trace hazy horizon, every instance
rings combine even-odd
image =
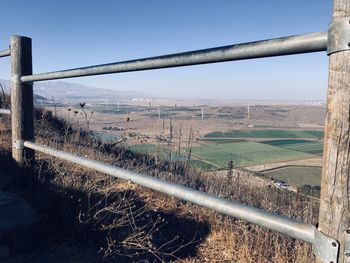
[[[264,99],[242,98],[217,98],[213,96],[209,98],[201,97],[189,96],[185,97],[177,96],[157,96],[151,93],[145,93],[141,91],[131,90],[119,90],[104,88],[97,88],[78,83],[70,82],[69,79],[65,80],[59,80],[36,82],[34,84],[34,90],[35,94],[41,95],[50,100],[52,96],[46,96],[40,92],[36,92],[37,88],[35,87],[38,85],[42,86],[38,89],[42,92],[45,88],[41,85],[47,86],[52,88],[57,85],[57,89],[62,90],[63,96],[66,91],[61,89],[66,89],[70,86],[74,87],[77,85],[83,88],[89,88],[89,92],[91,89],[96,89],[96,93],[100,90],[105,92],[107,91],[111,91],[131,93],[138,93],[132,98],[138,99],[138,98],[142,99],[163,100],[174,100],[189,101],[194,100],[203,101],[219,101],[226,102],[230,101],[245,102],[301,102],[320,102],[325,103],[325,99],[290,99],[286,98],[280,99]],[[5,88],[5,92],[8,92],[10,88],[10,80],[6,79],[0,79],[0,84]],[[113,97],[107,97],[111,101],[119,101],[118,96]],[[61,99],[61,95],[58,98],[56,94],[55,99]],[[64,87],[60,86],[61,83],[64,84]],[[79,93],[82,94],[82,92]]]
[[[147,2],[133,1],[123,2],[107,0],[102,2],[86,1],[84,3],[65,0],[54,2],[39,0],[34,2],[5,0],[2,5],[5,11],[0,18],[0,22],[7,26],[0,27],[0,51],[7,48],[10,35],[16,34],[28,36],[33,39],[33,65],[35,73],[45,72],[167,54],[271,38],[311,32],[326,31],[331,18],[332,4],[326,1],[302,1],[284,2],[278,1],[258,2],[236,1],[176,1],[169,2],[152,0]],[[159,97],[217,99],[280,100],[325,100],[326,96],[328,59],[325,52],[318,53],[223,63],[99,76],[69,79],[63,81],[86,85],[92,87],[119,90],[134,90],[152,94]],[[3,59],[0,63],[0,78],[9,80],[9,59]],[[15,12],[17,19],[12,19]]]

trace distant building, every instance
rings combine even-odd
[[[153,100],[149,98],[142,98],[138,97],[140,98],[133,98],[132,101],[135,102],[150,102]]]

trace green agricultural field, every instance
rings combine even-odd
[[[139,153],[149,154],[157,152],[157,151],[159,147],[157,144],[134,144],[136,145],[131,145],[127,147],[128,150]]]
[[[268,171],[264,173],[267,176],[280,181],[284,181],[291,185],[298,187],[300,187],[304,185],[319,186],[320,186],[321,178],[321,167],[295,167],[289,166]]]
[[[206,170],[210,170],[216,168],[225,168],[230,160],[233,160],[235,166],[245,166],[268,163],[314,158],[322,156],[323,150],[323,143],[319,141],[311,141],[299,139],[273,140],[269,140],[261,142],[252,142],[235,139],[224,140],[218,139],[219,140],[206,144],[192,147],[192,157],[190,161],[192,165]],[[128,149],[135,152],[150,154],[156,156],[162,160],[168,160],[184,162],[188,159],[188,155],[183,153],[179,154],[174,152],[170,154],[170,150],[166,145],[148,144],[129,145]],[[294,131],[294,136],[305,136],[309,134],[305,131]],[[292,133],[283,133],[278,136],[286,135],[289,139]],[[259,136],[267,136],[269,134],[259,133]],[[269,133],[272,137],[276,136],[276,133]],[[240,132],[239,136],[243,135]]]
[[[149,154],[157,157],[162,160],[169,160],[170,158],[173,160],[175,160],[175,152],[174,154],[170,154],[170,152],[169,148],[164,145],[154,144],[134,144],[136,145],[131,145],[127,147],[127,149],[133,152],[145,154]]]
[[[192,167],[201,168],[199,169],[206,170],[217,170],[217,167],[216,166],[206,162],[200,160],[196,160],[192,159],[189,161],[189,165]]]
[[[273,140],[271,141],[265,141],[261,142],[261,143],[270,145],[278,147],[292,150],[306,153],[313,154],[320,156],[322,156],[323,152],[323,143],[319,141],[296,140]]]
[[[205,139],[202,141],[213,143],[229,143],[242,142],[246,142],[247,140],[248,139],[236,138],[212,138],[209,140],[205,140]]]
[[[224,137],[222,138],[226,137],[223,132],[212,132],[207,134],[203,137],[206,138],[220,138]]]
[[[300,151],[284,148],[262,143],[254,142],[238,142],[236,143],[231,143],[209,144],[198,146],[192,148],[192,154],[219,166],[222,167],[226,167],[228,162],[232,159],[236,166],[244,166],[264,163],[286,161],[317,157],[312,154]]]
[[[127,147],[127,149],[137,153],[150,154],[154,156],[156,156],[161,160],[167,160],[176,161],[184,163],[188,160],[188,155],[181,153],[173,152],[172,151],[170,155],[170,150],[167,146],[163,145],[151,144],[134,144],[136,145],[131,145]],[[214,165],[201,160],[195,160],[191,157],[189,161],[189,166],[199,168],[205,170],[215,170],[218,168]]]
[[[214,132],[206,134],[204,138],[256,138],[315,138],[313,139],[319,138],[323,138],[323,131],[318,131],[298,130],[234,130],[227,132]]]
[[[155,156],[156,156],[162,160],[166,160],[177,161],[184,161],[188,159],[188,156],[184,154],[173,151],[170,151],[170,148],[165,145],[153,144],[134,144],[136,145],[131,145],[126,148],[134,152],[146,154],[151,154]]]

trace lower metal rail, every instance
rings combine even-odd
[[[339,242],[327,236],[320,231],[313,225],[300,222],[281,215],[241,204],[237,202],[220,198],[216,196],[187,187],[168,182],[146,175],[120,168],[98,161],[89,159],[75,154],[69,153],[29,141],[22,142],[24,147],[56,157],[109,175],[118,178],[130,181],[137,184],[148,188],[198,205],[251,223],[268,229],[273,230],[293,238],[311,243],[313,246],[313,251],[316,257],[323,262],[331,262],[338,263]]]
[[[24,141],[24,146],[31,149],[72,162],[97,171],[122,179],[130,181],[137,184],[162,193],[199,205],[230,216],[238,218],[263,227],[276,231],[291,237],[311,243],[314,243],[314,234],[315,228],[312,224],[307,224],[293,220],[285,216],[280,215],[244,205],[234,201],[230,201],[194,189],[171,183],[146,175],[137,173],[101,162],[85,158],[80,156],[28,141]]]

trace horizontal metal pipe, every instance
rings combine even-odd
[[[5,57],[10,56],[11,52],[10,54],[10,49],[2,51],[0,51],[0,57]]]
[[[0,114],[11,114],[11,111],[8,109],[0,109]]]
[[[237,202],[227,200],[194,189],[171,183],[149,176],[130,171],[97,161],[88,159],[80,156],[28,141],[24,141],[24,146],[31,149],[71,162],[78,164],[115,177],[130,181],[137,184],[162,193],[211,209],[224,214],[244,220],[249,222],[281,233],[291,237],[311,243],[314,243],[315,238],[314,233],[315,229],[314,225],[302,223],[280,215],[244,205]]]
[[[314,52],[323,51],[327,50],[327,32],[318,32],[306,34],[265,40],[206,49],[162,56],[139,59],[127,61],[66,70],[53,72],[22,76],[20,81],[27,82],[49,80],[105,74],[155,69],[164,68],[186,66],[193,65],[220,62],[238,60],[277,56]]]

